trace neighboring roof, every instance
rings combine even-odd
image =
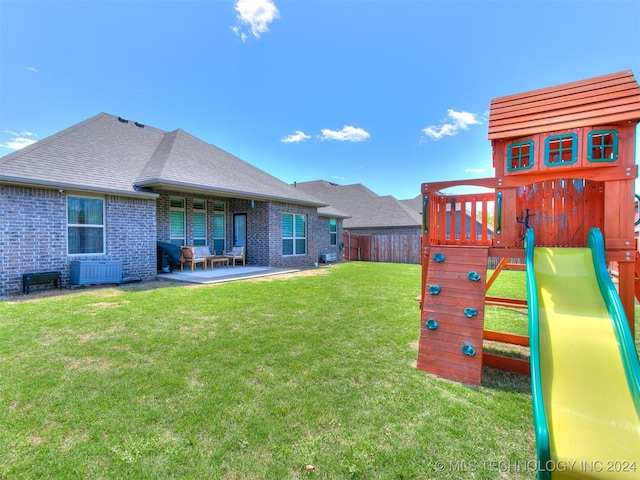
[[[491,103],[488,130],[489,140],[518,137],[573,128],[612,124],[640,119],[640,88],[631,71],[617,73],[518,94],[493,99]]]
[[[415,197],[411,199],[400,200],[403,204],[413,211],[417,212],[421,217],[423,210],[423,196],[424,195],[420,194]]]
[[[334,207],[330,205],[330,206],[318,208],[318,216],[321,217],[339,218],[344,219],[350,218],[350,215],[349,215]]]
[[[149,189],[164,188],[228,197],[283,201],[317,207],[327,207],[326,203],[276,178],[240,159],[179,129],[171,133],[102,113],[29,146],[0,158],[0,182],[25,185],[49,186],[54,188],[73,189],[136,196],[156,196]]]
[[[377,228],[412,227],[421,225],[421,215],[391,196],[379,196],[361,184],[346,185],[342,186],[322,180],[306,182],[296,182],[295,187],[330,204],[334,207],[349,214],[351,218],[345,219],[343,224],[344,228]]]

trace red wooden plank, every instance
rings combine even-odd
[[[485,330],[483,333],[483,339],[493,341],[512,344],[517,345],[524,346],[528,347],[530,345],[528,336],[519,335],[493,331]]]
[[[640,88],[630,71],[599,77],[495,99],[491,101],[488,134],[489,139],[512,138],[546,132],[591,126],[606,123],[614,124],[640,119]]]
[[[470,385],[481,385],[481,368],[468,369],[451,368],[446,365],[429,363],[429,361],[425,359],[419,358],[417,366],[420,370],[432,375],[454,381],[464,383]]]
[[[532,100],[539,99],[553,98],[559,95],[566,96],[568,92],[593,91],[595,85],[600,85],[601,89],[621,84],[626,84],[635,80],[631,71],[627,70],[601,76],[570,82],[556,86],[552,86],[520,93],[504,96],[492,99],[491,105],[500,106],[510,104],[531,103]]]
[[[526,375],[530,375],[530,362],[523,359],[514,358],[488,353],[483,353],[483,364],[489,367],[507,371]]]
[[[429,342],[427,348],[421,349],[418,359],[424,359],[433,364],[447,365],[462,370],[467,369],[472,370],[481,368],[482,362],[482,349],[481,345],[469,343],[474,349],[476,353],[474,356],[469,356],[462,353],[462,349],[465,343],[453,344],[445,342]]]
[[[568,96],[566,92],[560,92],[549,97],[524,97],[518,102],[509,103],[505,102],[501,104],[496,102],[490,108],[491,117],[495,124],[507,118],[520,116],[525,108],[529,113],[539,113],[558,105],[570,107],[583,104],[604,101],[610,101],[619,98],[625,98],[631,95],[635,94],[635,88],[634,81],[626,79],[595,90],[589,87],[575,91]]]

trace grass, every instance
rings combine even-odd
[[[31,296],[0,302],[0,460],[0,479],[114,479],[295,479],[300,478],[335,479],[536,478],[529,463],[536,459],[528,378],[485,368],[483,387],[472,387],[429,376],[415,368],[421,315],[415,298],[420,292],[420,265],[353,263],[315,270],[313,274],[202,286],[173,285],[162,282]],[[522,321],[507,317],[490,319],[498,327]],[[502,287],[499,278],[495,288],[509,289],[512,283],[505,275]]]

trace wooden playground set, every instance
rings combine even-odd
[[[483,365],[520,373],[529,374],[529,361],[482,351],[484,340],[529,346],[529,337],[484,330],[485,305],[526,308],[527,301],[486,296],[486,292],[504,268],[522,268],[512,259],[525,259],[524,236],[528,228],[535,230],[535,245],[547,247],[585,247],[589,230],[595,226],[603,232],[607,263],[616,271],[619,294],[632,334],[634,330],[634,302],[640,295],[640,261],[635,224],[638,216],[634,182],[638,174],[635,158],[636,125],[640,122],[640,88],[631,71],[617,73],[491,100],[488,134],[493,150],[494,177],[488,178],[427,183],[422,184],[423,206],[421,320],[421,328],[417,366],[425,372],[453,380],[476,385],[481,383]],[[492,189],[491,193],[465,194],[443,193],[448,189],[462,186]],[[489,258],[500,259],[491,276],[487,278]]]

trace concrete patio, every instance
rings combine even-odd
[[[197,268],[192,272],[189,267],[181,271],[175,268],[172,273],[158,273],[157,280],[163,280],[178,281],[190,283],[205,284],[212,284],[275,275],[298,272],[299,269],[276,268],[263,266],[238,266],[208,268],[205,272],[201,267]]]

